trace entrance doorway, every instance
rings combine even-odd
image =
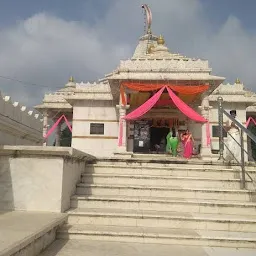
[[[166,149],[166,137],[170,130],[168,127],[151,127],[150,130],[150,148],[151,152],[164,153],[165,153]]]

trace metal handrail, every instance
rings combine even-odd
[[[226,111],[223,108],[222,110],[223,114],[225,114],[230,120],[236,124],[236,126],[238,126],[241,130],[242,131],[247,134],[250,138],[252,140],[256,143],[256,137],[251,131],[246,128],[239,122]]]
[[[224,150],[224,146],[226,147],[228,151],[232,154],[237,163],[240,165],[242,173],[242,188],[244,189],[246,188],[246,184],[245,175],[247,174],[252,181],[254,181],[253,180],[250,175],[246,172],[245,167],[244,153],[248,154],[247,152],[244,148],[244,133],[253,141],[256,143],[256,137],[252,132],[247,129],[241,124],[225,110],[224,110],[222,105],[223,101],[223,97],[218,97],[218,109],[219,129],[219,160],[224,160],[223,154]],[[233,138],[240,148],[241,150],[241,162],[237,159],[224,142],[223,129],[224,129],[223,122],[223,115],[227,116],[240,130],[240,137],[241,143],[239,143],[230,133],[229,135]]]
[[[229,152],[234,158],[238,164],[239,165],[241,166],[241,164],[234,154],[233,153],[228,147],[224,141],[223,139],[223,143],[226,148]],[[240,146],[241,150],[242,150],[241,144],[238,142],[237,141],[230,133],[229,134],[238,145]],[[253,183],[254,181],[250,174],[246,171],[245,172],[246,174]],[[248,155],[248,152],[244,149],[243,149],[246,154]],[[223,127],[222,127],[223,129],[225,128]]]
[[[222,127],[227,133],[236,143],[236,144],[240,146],[240,148],[242,148],[241,144],[235,139],[229,131],[226,131],[224,127]],[[243,148],[243,151],[248,155],[249,155],[247,151]]]

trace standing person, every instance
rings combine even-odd
[[[192,157],[193,151],[193,144],[194,140],[192,135],[189,131],[188,129],[187,129],[184,134],[183,134],[181,139],[182,139],[183,146],[184,148],[183,157],[187,159],[190,159]]]
[[[169,132],[166,138],[167,141],[166,146],[166,151],[172,153],[172,155],[176,157],[177,155],[177,150],[179,141],[178,138],[177,133],[175,127],[172,127],[172,131]]]
[[[239,127],[237,127],[235,123],[234,123],[230,120],[228,120],[226,126],[225,130],[227,131],[227,141],[225,149],[225,160],[229,162],[238,160],[237,161],[240,163],[241,159],[241,151],[240,146],[241,142],[240,137],[240,132]],[[240,123],[241,123],[236,117],[236,110],[231,110],[230,113],[230,115],[234,118]]]

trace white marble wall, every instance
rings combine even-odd
[[[111,156],[117,150],[118,136],[118,116],[116,108],[111,101],[82,101],[74,104],[73,109],[73,122],[72,143],[72,147],[93,155],[98,157]],[[104,134],[100,135],[94,134],[90,134],[90,123],[104,123]]]
[[[42,136],[42,127],[43,127],[41,119],[41,115],[36,112],[32,110],[27,109],[26,107],[22,105],[18,102],[13,102],[9,96],[2,96],[0,91],[0,145],[40,145],[43,139]]]
[[[71,148],[39,147],[14,147],[10,146],[0,150],[0,210],[16,210],[39,211],[62,212],[70,208],[70,197],[75,193],[76,185],[79,182],[81,174],[84,170],[86,161],[92,157]]]
[[[110,156],[117,151],[118,123],[118,114],[116,108],[111,101],[79,101],[73,107],[73,130],[72,147],[76,148],[82,151],[99,157]],[[211,139],[211,150],[218,150],[219,146],[219,141],[218,137],[212,137],[212,125],[218,125],[218,106],[216,101],[211,101],[210,104],[213,107],[210,111],[209,115]],[[180,113],[174,110],[152,110],[144,116],[147,118],[159,118],[163,117],[168,118],[179,117],[179,121],[187,118]],[[238,118],[244,125],[246,121],[246,103],[232,103],[224,102],[223,106],[228,112],[232,109],[236,109]],[[188,120],[188,127],[194,136],[196,145],[201,144],[201,136],[202,132],[201,125]],[[90,135],[90,123],[104,123],[105,127],[104,135]],[[128,139],[127,144],[127,151],[133,151],[133,139]],[[130,126],[128,121],[127,137],[128,137],[134,133],[130,131]],[[245,148],[247,148],[247,139],[245,136]],[[196,112],[200,113],[199,108]],[[133,108],[128,111],[131,112]]]

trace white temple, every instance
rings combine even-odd
[[[143,6],[147,11],[147,28],[145,35],[141,37],[133,55],[130,59],[122,61],[114,71],[95,83],[76,83],[72,76],[64,88],[52,94],[46,94],[42,104],[35,107],[42,116],[11,100],[8,96],[0,97],[0,224],[2,235],[0,235],[0,255],[32,256],[67,255],[93,255],[110,255],[109,252],[124,252],[123,255],[132,255],[139,251],[141,255],[249,255],[256,255],[256,163],[245,163],[241,153],[241,166],[228,163],[219,157],[218,97],[223,97],[223,108],[228,111],[235,109],[239,120],[245,125],[249,117],[256,118],[256,94],[245,89],[244,85],[237,79],[234,84],[223,84],[224,78],[213,75],[207,60],[189,58],[170,52],[162,36],[157,37],[151,33],[151,12],[147,5]],[[192,133],[195,141],[194,159],[175,158],[170,155],[155,155],[154,145],[165,140],[166,135],[173,126],[181,133],[188,128]],[[249,155],[245,160],[255,160],[255,146],[245,135],[244,139]],[[63,120],[70,124],[71,145],[63,145],[63,135],[68,130],[64,129]],[[56,129],[55,146],[46,137]],[[161,147],[160,153],[165,153],[165,147]]]
[[[49,119],[57,120],[63,113],[72,124],[72,147],[98,157],[111,156],[116,153],[122,154],[143,153],[149,153],[153,151],[153,144],[165,137],[174,123],[180,133],[188,128],[192,133],[201,158],[206,159],[216,157],[219,149],[218,126],[218,112],[217,97],[222,96],[224,100],[224,105],[225,110],[237,109],[237,118],[245,124],[247,117],[256,115],[256,94],[245,90],[244,85],[238,80],[233,84],[222,84],[225,78],[213,75],[207,60],[191,58],[173,53],[168,49],[162,36],[157,37],[151,33],[151,22],[149,19],[147,33],[140,38],[138,44],[132,57],[127,60],[121,60],[119,65],[114,71],[95,83],[75,83],[72,76],[64,88],[52,94],[46,94],[42,104],[35,107],[44,115],[44,123],[43,136],[47,133]],[[150,88],[160,84],[176,86],[176,95],[210,122],[211,145],[206,144],[206,124],[195,123],[188,118],[169,102],[167,93],[163,93],[158,104],[154,107],[139,120],[129,121],[123,121],[123,133],[119,134],[120,119],[141,105],[153,95]],[[198,93],[188,94],[187,90],[197,90],[201,86],[205,86],[206,90]],[[60,124],[57,129],[56,136],[56,146],[60,145]],[[139,129],[144,129],[144,138],[140,138]],[[122,145],[118,144],[118,136],[122,136]],[[133,91],[134,86],[141,87]],[[143,86],[149,90],[144,92]],[[123,86],[128,84],[132,87]],[[247,143],[247,137],[244,142]]]

